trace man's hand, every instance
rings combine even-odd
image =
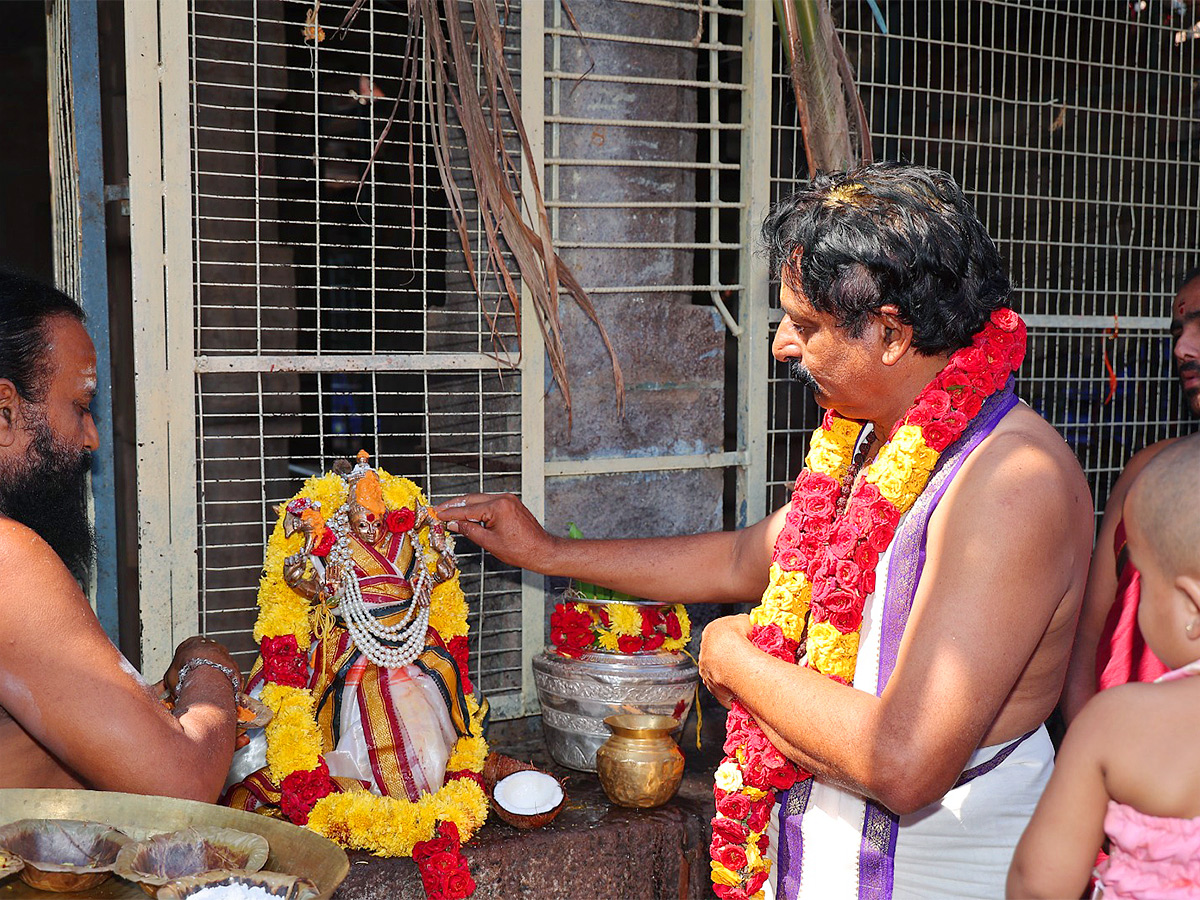
[[[174,656],[163,677],[162,684],[173,698],[178,692],[178,674],[181,668],[193,659],[203,658],[227,667],[238,674],[239,683],[238,692],[245,686],[239,669],[226,648],[218,642],[201,636],[194,636],[184,640],[176,649]]]
[[[723,685],[724,663],[743,660],[746,652],[756,650],[750,640],[751,624],[748,615],[735,615],[717,619],[706,626],[703,632],[698,663],[701,678],[708,689],[721,704],[728,709],[735,695]]]
[[[547,567],[560,540],[548,533],[518,498],[511,494],[470,494],[439,504],[434,511],[449,530],[463,536],[507,564],[549,574]]]

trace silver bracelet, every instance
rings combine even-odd
[[[194,657],[186,662],[181,668],[178,675],[176,694],[181,690],[187,676],[198,667],[203,666],[211,667],[223,673],[229,680],[234,691],[235,699],[240,692],[240,680],[238,674],[230,667],[203,657]]]

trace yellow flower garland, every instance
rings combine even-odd
[[[410,856],[415,845],[433,838],[439,821],[453,821],[464,843],[481,827],[487,817],[488,801],[480,785],[470,779],[455,779],[416,801],[359,791],[329,794],[316,802],[309,814],[309,828],[348,847],[367,850],[383,856]],[[266,728],[267,761],[272,779],[278,784],[292,772],[308,772],[318,767],[322,752],[315,714],[315,699],[310,690],[268,683],[263,687],[262,700],[274,713]],[[309,649],[312,639],[311,605],[283,581],[283,560],[303,547],[303,535],[284,536],[282,509],[267,546],[259,594],[260,613],[253,632],[256,640],[293,634],[301,651]],[[467,605],[457,573],[432,591],[430,623],[445,641],[468,634]],[[311,477],[296,496],[320,502],[322,514],[328,519],[348,498],[345,481],[336,474]],[[488,751],[486,741],[480,736],[463,736],[453,746],[446,771],[481,773]],[[390,509],[406,507],[414,510],[426,500],[413,482],[378,470],[385,502]],[[419,535],[419,550],[431,572],[438,558],[425,535]],[[472,695],[466,698],[473,731],[481,731],[481,708]]]

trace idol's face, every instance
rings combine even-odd
[[[384,532],[384,523],[382,518],[364,507],[353,503],[348,513],[349,525],[357,537],[364,543],[374,546],[378,544]]]
[[[1187,405],[1194,416],[1200,416],[1200,278],[1194,278],[1177,296],[1172,306],[1172,316],[1171,331],[1174,342],[1173,352]]]

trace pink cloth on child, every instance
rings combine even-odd
[[[1129,806],[1109,800],[1103,828],[1111,840],[1110,856],[1097,867],[1097,876],[1104,889],[1103,900],[1189,900],[1200,895],[1200,818],[1182,819],[1147,815]]]

